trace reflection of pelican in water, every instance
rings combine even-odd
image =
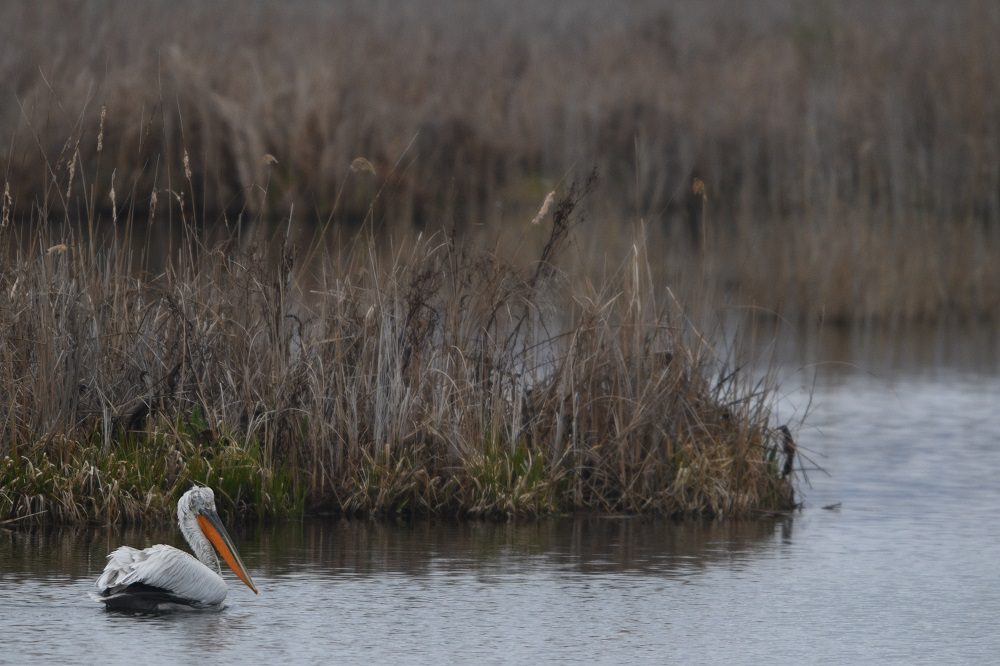
[[[257,589],[216,512],[213,492],[210,488],[195,486],[179,499],[177,512],[180,529],[197,558],[188,553],[166,545],[156,545],[140,550],[126,546],[119,547],[108,556],[108,563],[96,583],[97,593],[92,597],[106,604],[106,609],[148,612],[172,610],[219,609],[227,596],[227,587],[221,575],[221,569],[213,547],[242,581],[257,594]]]

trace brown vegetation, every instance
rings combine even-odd
[[[0,121],[7,215],[26,219],[34,208],[77,215],[80,203],[108,220],[127,208],[146,215],[154,200],[180,196],[199,220],[285,213],[292,203],[312,219],[357,222],[370,214],[381,227],[413,221],[436,228],[522,220],[568,172],[599,168],[602,239],[618,237],[618,221],[643,219],[653,231],[664,229],[672,274],[705,273],[743,303],[837,320],[996,316],[1000,302],[997,256],[1000,235],[1000,9],[993,3],[920,1],[813,3],[632,2],[627,9],[608,3],[418,2],[313,3],[173,2],[6,3],[0,10]],[[349,168],[362,155],[370,168]],[[691,253],[686,236],[702,247]]]
[[[298,247],[284,235],[242,249],[235,234],[214,244],[189,227],[161,272],[151,272],[133,247],[144,247],[127,220],[119,237],[85,241],[86,228],[0,229],[6,254],[0,277],[0,416],[0,518],[45,513],[54,520],[131,520],[172,515],[172,500],[194,480],[214,486],[225,502],[264,515],[308,508],[363,514],[532,515],[579,511],[738,516],[793,507],[793,477],[782,472],[784,432],[769,424],[770,390],[728,366],[649,280],[649,260],[639,239],[621,269],[595,285],[558,270],[556,262],[569,239],[581,190],[572,188],[554,207],[538,260],[510,261],[438,233],[386,253],[364,239],[320,249],[321,238]]]

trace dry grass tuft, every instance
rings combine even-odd
[[[730,373],[672,303],[660,303],[641,238],[619,270],[595,285],[559,268],[590,181],[554,204],[551,229],[536,259],[512,261],[437,233],[386,252],[364,238],[338,247],[296,246],[285,231],[271,241],[241,247],[231,235],[217,242],[189,227],[157,271],[132,249],[150,242],[127,234],[102,240],[65,225],[5,231],[0,243],[8,255],[0,272],[0,327],[6,339],[0,355],[0,518],[45,512],[49,519],[129,521],[170,514],[172,499],[193,479],[221,488],[232,509],[268,515],[319,508],[357,514],[533,515],[579,511],[738,516],[793,507],[792,478],[781,475],[784,439],[769,423],[769,391]],[[50,252],[56,233],[75,251]]]

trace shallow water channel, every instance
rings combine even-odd
[[[994,360],[984,364],[939,358],[929,363],[871,370],[857,364],[821,371],[813,389],[811,373],[790,367],[783,377],[779,419],[797,419],[812,393],[812,410],[799,442],[830,476],[811,470],[803,510],[794,516],[733,524],[681,524],[642,518],[560,519],[520,525],[429,523],[408,525],[336,520],[231,530],[261,591],[257,598],[231,575],[229,605],[220,613],[133,617],[106,613],[87,596],[109,550],[121,544],[181,543],[177,531],[87,529],[0,531],[0,663],[89,663],[561,663],[995,663],[1000,657],[1000,380]]]

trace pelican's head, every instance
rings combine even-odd
[[[214,500],[214,494],[211,488],[196,485],[186,492],[178,502],[178,520],[182,527],[193,519],[200,530],[231,569],[256,595],[258,591],[249,573],[243,564],[233,543],[222,523],[217,513]]]

